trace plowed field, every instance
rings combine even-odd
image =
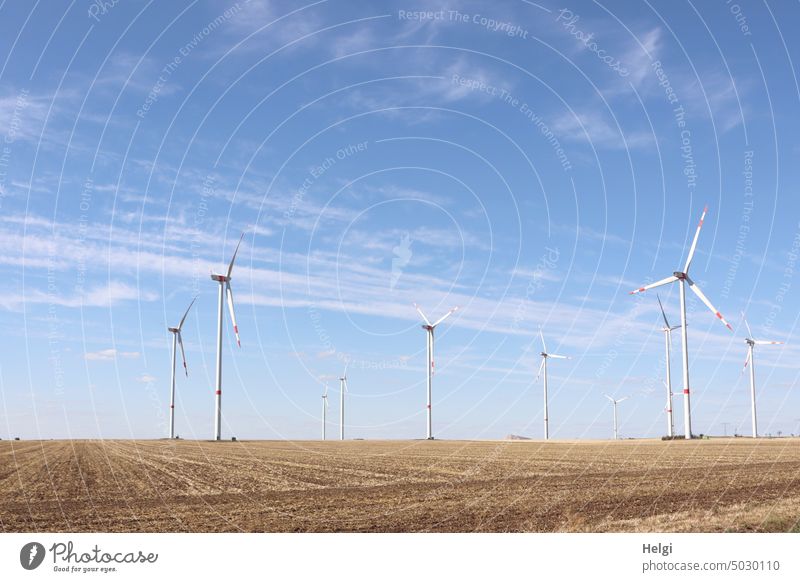
[[[126,532],[309,531],[423,532],[524,531],[548,532],[577,531],[797,531],[800,518],[800,440],[717,439],[701,441],[538,442],[390,441],[317,442],[79,441],[0,441],[0,528],[4,531],[122,531]]]

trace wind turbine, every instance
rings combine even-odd
[[[432,378],[434,374],[434,329],[459,309],[459,307],[454,307],[432,325],[419,306],[415,302],[414,307],[423,319],[424,323],[422,327],[427,333],[427,434],[426,438],[433,441],[432,428]]]
[[[549,440],[548,410],[548,387],[547,364],[547,358],[564,359],[569,359],[568,356],[553,354],[548,354],[542,330],[540,328],[540,334],[543,350],[540,354],[542,358],[542,362],[539,369],[536,379],[537,382],[539,377],[543,373],[544,413],[544,439]]]
[[[340,440],[344,440],[344,422],[345,400],[345,393],[347,390],[347,371],[348,363],[345,367],[343,376],[339,378],[340,384]]]
[[[657,294],[657,298],[665,325],[661,330],[665,333],[666,365],[666,376],[667,404],[665,409],[667,413],[668,435],[671,439],[674,435],[674,423],[672,407],[671,369],[671,332],[681,327],[679,326],[670,326],[659,296]]]
[[[748,333],[748,337],[744,339],[748,346],[748,353],[742,371],[743,374],[749,363],[750,367],[751,410],[752,418],[752,434],[753,438],[757,438],[758,434],[757,429],[756,401],[755,384],[754,359],[754,345],[777,345],[784,342],[760,340],[751,339],[753,335],[745,316],[743,312],[742,314]]]
[[[322,396],[323,403],[322,410],[322,441],[326,440],[326,418],[328,406],[328,385],[326,382],[324,392]]]
[[[182,327],[188,314],[196,299],[196,296],[191,302],[180,321],[178,327],[168,327],[168,331],[173,334],[172,346],[171,369],[171,384],[170,407],[169,438],[175,439],[174,420],[175,389],[176,383],[176,360],[177,346],[179,343],[181,351],[183,365],[187,378],[188,376],[188,369],[186,361],[184,347],[181,334]]]
[[[618,428],[617,409],[617,405],[628,398],[627,396],[617,400],[607,395],[603,395],[613,403],[613,408],[614,430],[614,440],[618,440]]]
[[[245,232],[243,232],[238,243],[225,275],[211,272],[211,279],[219,283],[218,308],[217,356],[216,363],[215,419],[214,440],[221,441],[221,405],[222,383],[222,351],[223,329],[223,305],[226,294],[231,321],[236,338],[238,347],[241,347],[238,328],[235,316],[233,297],[230,282],[234,263]]]
[[[688,273],[696,248],[701,229],[707,212],[707,205],[704,209],[695,234],[683,271],[675,271],[671,276],[640,288],[631,292],[631,294],[640,293],[653,288],[675,282],[679,282],[681,320],[683,380],[684,408],[684,426],[686,439],[692,439],[691,424],[689,370],[686,301],[686,284],[690,288],[721,322],[732,331],[730,325],[713,305],[690,277]]]

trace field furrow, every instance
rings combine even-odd
[[[0,442],[0,525],[4,531],[89,531],[157,532],[315,531],[413,532],[532,531],[794,531],[800,522],[800,441],[793,439],[716,439],[697,441],[543,442],[369,441],[337,442],[76,441]]]

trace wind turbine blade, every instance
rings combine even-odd
[[[622,398],[618,400],[617,399],[617,403],[621,402],[628,399],[630,397],[626,396]]]
[[[547,353],[547,350],[545,341],[542,330],[540,327],[540,337],[542,342],[543,350],[544,353]]]
[[[708,208],[707,204],[704,209],[699,222],[697,228],[687,259],[684,270],[684,273],[688,273],[695,252],[701,229],[703,225],[704,221]]]
[[[654,288],[671,283],[679,279],[673,275],[666,278],[642,287],[631,292],[628,294],[635,294],[643,292],[648,290]]]
[[[548,354],[548,357],[558,359],[571,359],[569,358],[571,357],[567,356],[552,354]]]
[[[687,275],[686,280],[690,288],[701,300],[720,321],[725,324],[727,328],[733,331],[731,326],[725,319],[721,314],[711,303],[708,299],[694,282]]]
[[[671,327],[669,323],[659,296],[657,295],[657,299],[659,304],[663,319],[665,323],[666,328],[671,329]]]
[[[746,359],[743,366],[742,371],[741,369],[741,374],[745,374],[744,373],[749,363],[750,359],[750,351],[748,348]]]
[[[670,331],[673,331],[681,328],[681,326],[679,325],[675,326],[674,326],[670,328]]]
[[[235,315],[234,304],[231,286],[229,280],[226,284],[227,302],[232,323],[237,343],[240,348],[241,346],[238,328]]]
[[[433,322],[432,327],[436,327],[437,326],[444,321],[459,309],[459,307],[455,307],[452,309],[442,317],[434,323]]]
[[[184,346],[182,340],[182,336],[180,330],[177,333],[177,338],[181,351],[183,365],[185,372],[186,377],[188,377],[188,369],[185,355]]]
[[[543,357],[536,377],[536,381],[538,381],[539,377],[540,377],[545,364],[545,360]]]
[[[748,337],[752,339],[753,335],[749,325],[746,319],[745,313],[743,311],[742,313],[742,317],[744,321],[748,333]]]
[[[187,309],[179,323],[178,330],[180,331],[190,310],[197,298],[197,296],[195,296],[190,304]]]
[[[615,403],[615,400],[611,397],[608,395],[606,395],[604,394],[605,397],[613,403]]]
[[[430,326],[431,324],[430,322],[421,309],[415,302],[414,306],[416,310],[420,315],[427,325]]]
[[[227,278],[230,279],[235,260],[241,243],[245,232],[242,233],[238,242],[231,260],[228,267],[227,272]]]
[[[785,342],[775,341],[757,340],[753,340],[756,345],[781,345]]]

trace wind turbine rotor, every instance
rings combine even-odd
[[[189,312],[191,309],[197,298],[197,296],[195,296],[192,300],[181,319],[179,324],[176,331],[180,332]]]
[[[434,328],[447,319],[452,315],[459,310],[459,306],[457,306],[448,311],[447,313],[434,323],[430,326]]]
[[[685,274],[689,272],[689,269],[696,250],[697,245],[700,233],[708,210],[707,204],[704,209],[697,227],[696,231],[687,259],[683,272]]]
[[[644,286],[630,292],[631,295],[641,293],[654,288],[678,281],[679,279],[677,276],[673,275],[663,279],[650,284]]]
[[[717,309],[713,305],[692,279],[687,275],[685,279],[690,288],[719,320],[729,329],[733,331],[732,327]]]
[[[670,325],[667,318],[666,314],[659,296],[657,293],[657,298],[660,309],[665,325],[665,329],[673,330],[671,329],[673,329]]]
[[[182,339],[181,331],[176,332],[177,337],[177,341],[179,345],[181,352],[182,357],[182,361],[185,372],[185,376],[188,377],[188,370],[185,353],[184,346]]]
[[[542,360],[536,378],[536,382],[540,378],[542,371],[545,365],[545,358],[543,355]]]
[[[238,242],[233,255],[227,269],[227,273],[226,275],[227,281],[231,279],[233,267],[242,241],[244,236],[245,232],[243,231]]]
[[[226,288],[227,304],[232,324],[238,347],[241,347],[238,325],[236,321],[233,296],[229,279],[225,284]]]
[[[416,310],[420,315],[425,323],[428,327],[432,327],[432,325],[426,316],[418,305],[418,304],[415,303],[413,304]]]

